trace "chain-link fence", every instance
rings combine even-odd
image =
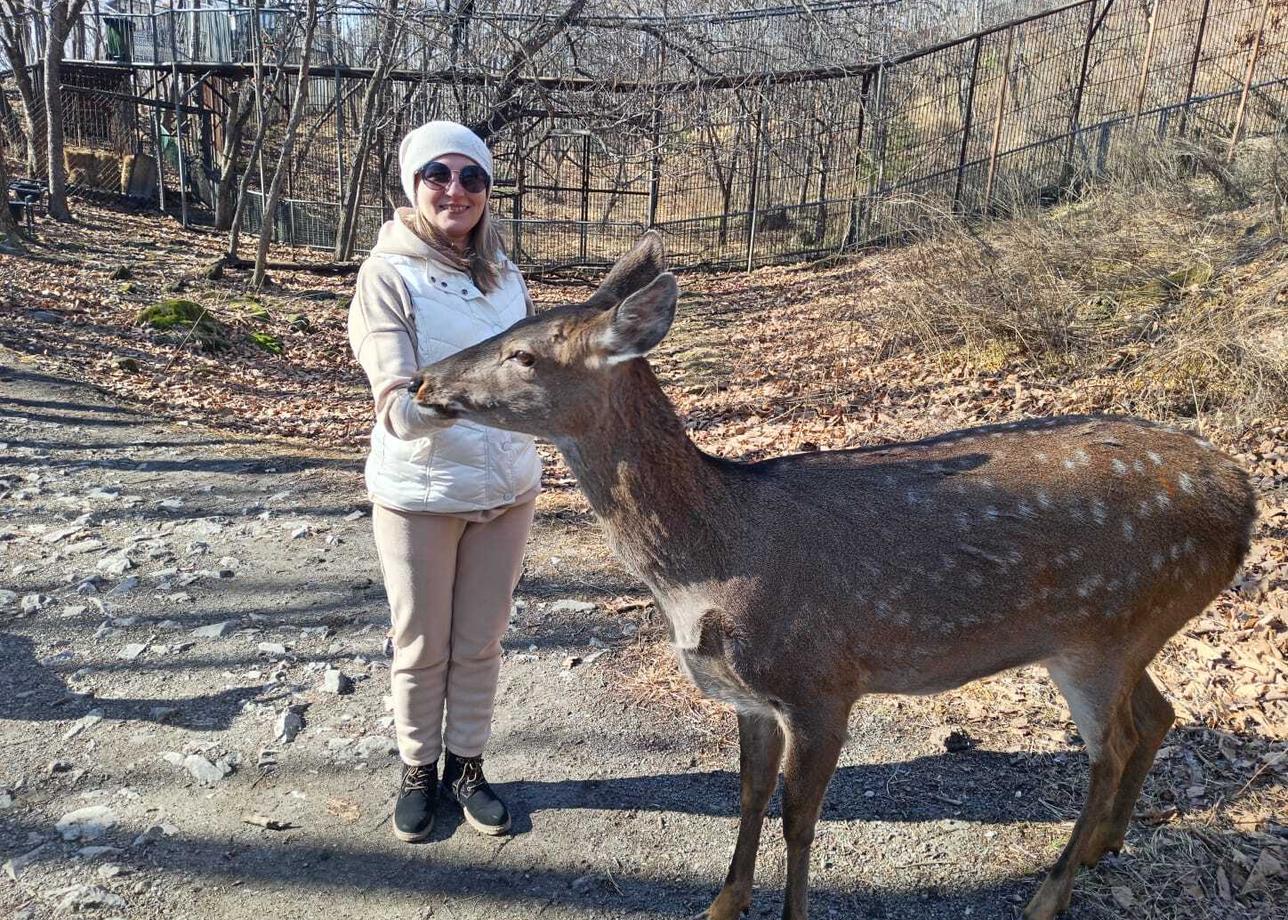
[[[1231,143],[1235,135],[1283,131],[1288,93],[1288,4],[1283,0],[1080,0],[919,50],[824,66],[716,70],[717,52],[694,63],[695,32],[748,65],[774,57],[756,49],[795,34],[787,46],[797,50],[824,39],[779,13],[678,19],[664,35],[604,18],[580,23],[539,79],[522,79],[540,105],[490,138],[497,165],[495,204],[513,257],[528,269],[609,262],[647,226],[661,228],[677,265],[754,265],[821,255],[899,236],[937,212],[987,216],[1022,202],[1052,200],[1078,181],[1111,167],[1125,137],[1201,136]],[[244,52],[237,28],[166,32],[187,15],[167,12],[132,32],[133,65],[68,64],[63,89],[69,144],[112,152],[94,179],[86,168],[73,180],[79,188],[180,202],[196,217],[213,207],[233,91],[251,77],[243,64],[138,63],[159,46],[208,48],[203,54]],[[273,227],[282,242],[330,248],[335,242],[345,187],[360,167],[356,241],[362,250],[403,197],[397,175],[396,142],[407,129],[432,118],[481,120],[496,102],[496,68],[447,71],[394,67],[379,91],[385,105],[369,152],[355,163],[355,139],[379,31],[354,29],[345,40],[316,47],[367,47],[367,68],[318,64],[307,81],[307,102]],[[252,173],[245,229],[257,232],[264,218],[260,195],[275,166],[296,80],[290,64],[270,69],[285,76],[261,95],[237,151],[239,165]],[[556,66],[580,46],[623,61],[612,81],[595,78],[590,56],[581,55],[578,72],[559,73]],[[259,49],[270,62],[289,59],[293,31],[281,23],[276,47]],[[837,3],[813,14],[856,17],[859,4]],[[251,141],[258,123],[268,125],[260,158],[249,159]],[[484,29],[475,22],[471,63],[478,64]],[[775,65],[799,62],[778,48]],[[905,7],[865,5],[866,15]],[[753,38],[773,22],[770,41]],[[486,22],[500,29],[500,12]]]

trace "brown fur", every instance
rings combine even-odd
[[[1187,434],[1127,418],[1066,417],[960,431],[916,443],[797,455],[747,465],[713,458],[696,449],[640,353],[664,335],[674,308],[675,283],[661,271],[659,242],[647,238],[590,304],[553,310],[423,371],[419,399],[443,413],[551,437],[563,452],[625,565],[649,586],[668,620],[681,663],[700,688],[739,709],[743,816],[727,883],[706,914],[714,920],[731,920],[750,905],[755,856],[764,811],[781,764],[788,863],[785,918],[805,919],[809,850],[824,792],[840,752],[850,708],[865,693],[932,693],[1024,663],[1044,663],[1066,695],[1091,756],[1092,780],[1086,807],[1062,856],[1024,914],[1031,920],[1047,920],[1066,907],[1075,871],[1120,844],[1142,783],[1173,714],[1144,671],[1164,643],[1226,586],[1247,550],[1255,505],[1246,476],[1229,458]],[[509,359],[518,351],[534,356],[530,367]]]

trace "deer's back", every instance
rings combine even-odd
[[[752,683],[783,682],[760,648],[790,648],[800,665],[786,680],[806,684],[848,673],[855,691],[919,692],[942,689],[1006,667],[1123,642],[1150,655],[1227,584],[1248,548],[1256,504],[1245,474],[1229,457],[1185,433],[1126,418],[1067,417],[960,431],[928,441],[791,456],[730,469],[730,492],[740,511],[730,527],[738,534],[724,587],[706,598],[735,669]]]

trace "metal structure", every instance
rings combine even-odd
[[[1128,138],[1184,136],[1223,139],[1284,130],[1288,116],[1288,24],[1263,0],[1079,0],[916,50],[872,55],[864,60],[799,66],[801,50],[827,43],[787,13],[767,11],[683,19],[670,27],[707,33],[712,54],[704,67],[681,61],[643,22],[588,18],[576,25],[580,44],[619,64],[612,80],[563,70],[567,55],[551,54],[539,82],[545,109],[490,138],[498,165],[497,208],[513,257],[527,269],[604,264],[649,225],[663,230],[676,265],[753,266],[825,255],[900,236],[938,212],[985,216],[1027,201],[1052,200],[1076,182],[1107,170]],[[69,140],[155,157],[163,206],[190,208],[195,220],[210,207],[229,88],[248,76],[240,8],[136,15],[134,26],[91,47],[117,48],[125,61],[68,63],[64,87]],[[323,47],[345,50],[346,64],[324,54],[311,71],[304,125],[274,224],[280,242],[331,247],[343,188],[354,164],[350,145],[358,100],[370,70],[351,62],[370,61],[375,28],[333,24]],[[469,68],[439,68],[440,42],[411,42],[383,89],[390,107],[365,166],[357,238],[362,249],[401,198],[395,159],[397,139],[409,126],[440,116],[469,122],[485,115],[495,81],[483,38],[493,20],[476,22]],[[814,16],[889,18],[899,5],[839,2],[813,5]],[[278,124],[289,109],[292,78],[262,104],[259,116]],[[86,170],[76,177],[79,189],[126,194],[125,178],[98,180]],[[253,171],[246,229],[261,226],[259,164],[245,163]],[[291,71],[289,30],[275,51]],[[756,28],[773,31],[768,42],[748,43]],[[272,167],[276,156],[271,133],[263,155]]]

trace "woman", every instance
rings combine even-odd
[[[392,691],[395,723],[403,769],[393,822],[395,835],[404,841],[424,841],[431,832],[439,783],[437,762],[444,749],[443,790],[461,805],[466,821],[484,834],[504,834],[510,827],[509,813],[483,777],[482,755],[490,730],[501,648],[540,482],[541,466],[532,438],[463,421],[454,423],[428,417],[406,389],[417,369],[498,333],[531,312],[531,302],[518,269],[505,256],[488,205],[493,163],[485,143],[463,125],[437,120],[409,132],[399,148],[400,180],[411,204],[383,225],[371,254],[361,268],[349,314],[350,345],[372,384],[376,413],[365,477],[372,501],[375,540],[392,614]]]

